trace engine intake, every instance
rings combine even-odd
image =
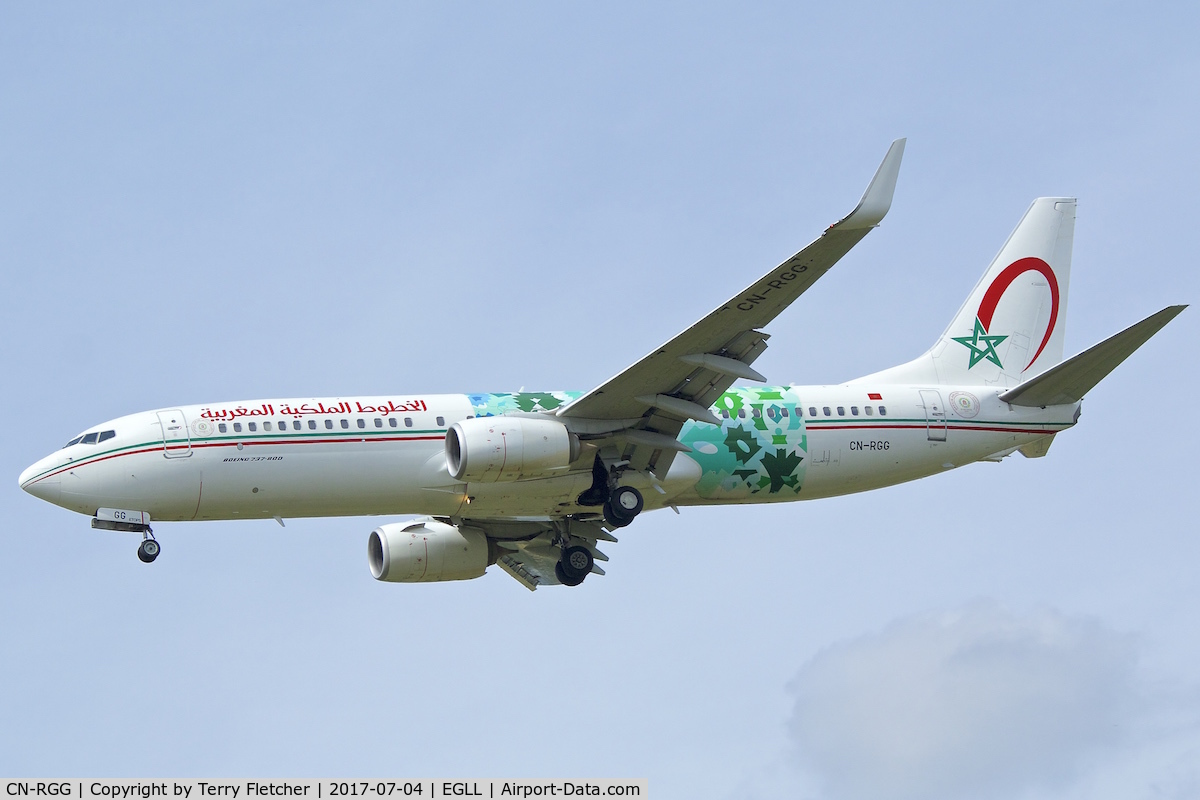
[[[457,480],[468,482],[496,482],[545,477],[564,469],[580,455],[579,438],[556,420],[528,417],[499,416],[468,419],[452,424],[446,434],[446,455],[448,472]]]
[[[486,536],[479,530],[458,527],[428,518],[405,523],[394,523],[382,525],[370,534],[368,542],[368,557],[371,573],[375,579],[388,582],[429,582],[473,579],[483,575],[489,563],[489,549]]]

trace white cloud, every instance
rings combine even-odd
[[[1044,611],[1018,617],[990,603],[977,603],[959,611],[904,618],[877,633],[827,648],[802,667],[792,685],[796,698],[790,729],[802,769],[821,781],[830,796],[840,798],[949,798],[1011,796],[1024,790],[1068,786],[1090,760],[1122,742],[1140,714],[1136,682],[1137,647],[1132,637],[1112,631],[1096,621]]]

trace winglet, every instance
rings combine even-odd
[[[859,203],[849,215],[830,227],[840,229],[859,229],[876,227],[889,212],[907,139],[902,138],[894,141]]]

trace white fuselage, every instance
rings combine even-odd
[[[125,416],[96,427],[93,432],[112,433],[102,441],[74,443],[40,460],[20,475],[20,487],[50,502],[89,516],[104,508],[139,510],[160,521],[322,516],[423,514],[452,517],[551,519],[585,511],[575,500],[592,482],[588,466],[596,451],[586,449],[572,469],[557,477],[494,483],[456,482],[446,470],[445,433],[452,423],[484,415],[487,397],[522,398],[526,395],[436,395],[413,397],[272,400],[162,409]],[[1010,406],[982,387],[879,386],[869,393],[860,385],[732,389],[713,410],[723,418],[721,427],[688,421],[679,437],[691,450],[677,455],[665,475],[630,474],[630,484],[643,490],[647,509],[669,506],[811,499],[862,491],[916,479],[979,460],[998,457],[1073,425],[1078,415],[1078,404],[1041,409]]]

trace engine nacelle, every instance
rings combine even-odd
[[[456,480],[468,482],[498,482],[549,476],[564,469],[580,455],[580,443],[578,437],[568,431],[565,425],[555,420],[531,417],[497,416],[467,419],[451,425],[445,438],[447,469]]]
[[[489,550],[486,536],[480,531],[469,528],[463,529],[425,517],[406,523],[393,523],[380,526],[371,533],[368,542],[368,556],[371,573],[377,580],[391,582],[427,582],[474,579],[483,575],[489,563]]]

